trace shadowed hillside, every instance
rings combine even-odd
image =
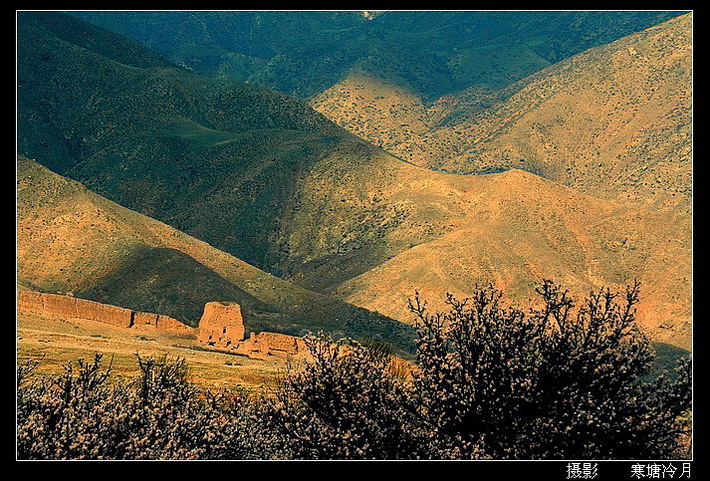
[[[139,68],[107,58],[100,53],[108,49],[104,36],[118,37],[105,31],[91,42],[73,43],[72,37],[55,35],[55,31],[75,28],[76,19],[58,14],[33,12],[19,15],[18,88],[18,141],[20,153],[39,159],[53,170],[86,183],[89,188],[117,202],[194,235],[253,264],[278,272],[278,256],[275,261],[268,245],[281,220],[295,180],[303,171],[350,136],[301,102],[273,92],[231,81],[210,80],[173,68]],[[156,55],[144,49],[150,58]]]
[[[422,241],[430,240],[445,232],[440,225],[462,215],[439,179],[428,188],[429,180],[444,177],[399,161],[344,131],[302,103],[283,95],[233,82],[212,80],[172,69],[138,69],[114,62],[82,47],[59,39],[44,23],[69,18],[58,15],[33,14],[19,26],[34,41],[23,40],[20,47],[20,117],[19,140],[21,153],[41,152],[50,134],[36,136],[37,132],[50,132],[67,144],[69,166],[64,174],[84,183],[88,188],[118,203],[166,223],[273,274],[301,279],[313,273],[314,282],[303,281],[304,286],[320,289],[355,276]],[[50,167],[57,162],[36,156]],[[421,181],[426,193],[415,187]]]
[[[398,86],[412,91],[428,100],[474,86],[499,89],[563,59],[592,47],[604,44],[677,16],[682,12],[640,11],[385,11],[373,16],[358,11],[300,11],[264,12],[255,11],[189,12],[170,11],[166,12],[71,12],[76,16],[138,41],[175,62],[188,66],[200,74],[245,80],[304,98],[310,97],[331,87],[352,72],[360,70]]]
[[[245,320],[249,328],[296,334],[322,329],[337,336],[374,337],[391,342],[401,350],[411,349],[412,332],[396,322],[384,317],[297,287],[263,272],[230,255],[159,222],[124,208],[89,191],[76,182],[58,176],[31,160],[20,157],[18,163],[18,283],[30,289],[58,293],[71,292],[77,296],[130,308],[169,315],[191,325],[196,325],[205,302],[217,300],[240,302],[245,310]]]

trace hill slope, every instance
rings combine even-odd
[[[600,197],[688,207],[691,193],[692,15],[686,15],[571,59],[529,82],[524,88],[502,104],[473,119],[461,121],[452,128],[459,133],[474,134],[468,129],[473,125],[485,124],[486,140],[479,145],[460,144],[460,152],[436,163],[443,169],[461,171],[481,171],[490,165],[497,169],[515,165]],[[503,128],[491,128],[493,121]]]
[[[470,91],[442,100],[427,120],[432,126],[427,130],[414,132],[396,145],[379,140],[392,153],[417,164],[457,173],[486,173],[518,168],[558,181],[600,198],[689,209],[691,190],[691,93],[692,16],[688,14],[604,46],[598,47],[541,71],[498,93]],[[334,119],[346,117],[341,111],[330,109],[320,100],[317,108]],[[337,104],[339,100],[333,97],[328,103]]]
[[[41,27],[39,18],[34,45],[23,50],[20,113],[27,120],[20,130],[21,144],[42,150],[32,132],[47,130],[60,139],[73,139],[68,175],[117,202],[151,216],[292,283],[281,281],[202,243],[176,242],[172,235],[162,235],[154,247],[178,250],[269,306],[322,323],[332,322],[365,336],[365,324],[336,314],[329,298],[310,291],[333,294],[408,322],[406,299],[416,287],[437,298],[449,290],[467,291],[475,281],[494,280],[518,298],[527,298],[541,277],[562,281],[576,291],[602,285],[620,285],[640,276],[649,301],[645,325],[654,336],[685,347],[689,344],[690,264],[690,234],[688,213],[657,214],[652,210],[600,200],[529,173],[514,171],[491,175],[460,175],[434,171],[400,160],[342,130],[297,100],[237,83],[206,79],[174,69],[139,69],[115,62],[75,44],[64,42]],[[132,250],[114,270],[119,276],[97,275],[90,285],[99,292],[120,293],[124,276],[136,287],[149,284],[145,278],[130,278],[131,267],[146,259],[190,270],[196,265],[178,253],[159,250]],[[399,336],[382,315],[372,319],[381,331]],[[43,60],[36,50],[59,59],[45,76]],[[41,114],[54,120],[49,130],[38,120]],[[230,286],[206,280],[222,292]],[[81,86],[81,95],[73,94],[73,83]],[[156,285],[173,286],[167,278]],[[293,292],[293,282],[304,288]]]
[[[460,202],[467,215],[458,220],[456,228],[433,240],[413,247],[355,278],[337,285],[332,291],[347,301],[407,322],[413,319],[407,310],[407,299],[418,289],[433,309],[444,309],[445,293],[450,291],[460,297],[466,296],[476,284],[490,283],[505,290],[508,298],[523,305],[536,302],[534,289],[542,279],[554,279],[580,298],[601,285],[619,289],[636,279],[642,282],[642,301],[639,307],[639,322],[653,339],[689,349],[691,333],[691,277],[690,218],[684,214],[670,214],[620,205],[581,194],[569,188],[520,170],[511,171],[467,178],[460,185]]]
[[[191,325],[196,325],[206,301],[229,300],[239,302],[245,308],[245,320],[249,328],[297,334],[323,329],[337,336],[373,337],[390,341],[400,349],[411,349],[412,332],[390,319],[297,287],[261,271],[228,254],[159,222],[120,206],[91,192],[78,183],[55,174],[31,160],[21,157],[18,161],[18,283],[27,288],[50,292],[72,292],[77,296],[130,308],[167,314]]]

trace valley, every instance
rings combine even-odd
[[[691,38],[692,14],[636,12],[620,15],[496,16],[501,31],[484,29],[478,17],[433,16],[427,31],[415,26],[418,17],[386,12],[371,17],[340,12],[274,17],[260,25],[256,15],[205,15],[205,28],[215,29],[208,50],[198,50],[190,21],[181,15],[20,12],[18,27],[18,289],[74,295],[127,308],[165,314],[194,327],[206,301],[239,302],[249,329],[300,336],[313,331],[390,343],[400,355],[411,358],[416,334],[406,301],[419,291],[434,309],[443,309],[447,291],[464,297],[477,285],[493,284],[515,304],[535,304],[535,288],[544,279],[555,279],[579,297],[604,286],[619,289],[637,279],[642,283],[639,323],[650,339],[688,351],[692,344],[692,233]],[[280,55],[276,31],[295,17],[315,33],[301,51]],[[184,50],[174,50],[161,27],[173,21],[182,28]],[[229,47],[217,33],[250,25],[251,37],[235,37]],[[335,35],[339,51],[324,57],[318,35]],[[285,66],[306,54],[310,75],[301,75]],[[155,38],[140,35],[143,21],[156,21]],[[383,39],[366,48],[361,44],[364,33]],[[408,48],[390,48],[387,38],[397,39]],[[332,28],[318,31],[327,16]],[[281,34],[301,38],[289,28]],[[131,40],[98,26],[125,33]],[[554,18],[559,31],[548,30]]]

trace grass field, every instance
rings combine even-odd
[[[134,329],[123,329],[92,321],[39,316],[34,314],[18,312],[17,323],[17,360],[19,364],[31,359],[42,359],[36,374],[52,374],[61,372],[65,363],[82,358],[89,360],[98,352],[104,354],[104,363],[106,367],[111,363],[114,375],[118,378],[129,378],[137,375],[139,371],[136,355],[160,357],[164,356],[185,358],[190,370],[190,380],[204,388],[215,389],[222,387],[233,389],[242,389],[252,392],[262,391],[274,385],[279,375],[288,367],[286,359],[257,360],[234,354],[211,351],[201,348],[194,334],[164,333],[152,328]]]

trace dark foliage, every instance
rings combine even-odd
[[[287,378],[269,419],[298,456],[318,458],[553,459],[622,459],[686,457],[691,378],[690,361],[682,363],[674,380],[665,375],[652,381],[645,380],[654,357],[651,345],[635,324],[635,305],[638,301],[639,285],[629,286],[623,297],[604,289],[593,293],[577,308],[567,292],[547,281],[538,288],[544,307],[529,312],[501,306],[502,292],[490,287],[477,289],[472,297],[460,301],[448,295],[449,311],[430,314],[417,294],[410,307],[420,321],[416,368],[412,370],[412,382],[403,382],[389,367],[389,354],[381,345],[335,344],[324,338],[309,340],[314,359],[304,371]]]
[[[501,292],[491,287],[478,289],[472,297],[461,301],[448,296],[449,312],[429,315],[417,296],[411,306],[421,323],[418,347],[418,368],[414,383],[418,409],[426,420],[434,447],[442,457],[467,458],[488,457],[498,459],[568,458],[655,459],[679,455],[681,434],[685,428],[679,419],[691,406],[691,371],[689,362],[680,366],[680,374],[673,383],[662,377],[653,382],[642,382],[642,376],[649,370],[653,357],[650,343],[635,325],[635,306],[638,300],[639,284],[628,287],[623,297],[604,289],[591,294],[577,310],[567,292],[547,280],[537,289],[544,302],[543,308],[526,314],[521,310],[501,307]]]
[[[390,356],[380,343],[372,343],[367,347],[355,341],[347,340],[334,341],[324,336],[307,336],[306,341],[312,358],[302,371],[292,373],[285,379],[278,392],[277,400],[269,402],[263,414],[268,426],[276,432],[296,457],[308,459],[406,459],[421,457],[424,434],[413,428],[408,410],[409,389],[400,377],[394,375],[390,369]]]
[[[534,72],[540,68],[591,48],[658,24],[684,12],[636,11],[611,12],[595,11],[542,11],[435,12],[387,11],[371,22],[355,11],[329,12],[200,12],[110,12],[71,12],[76,16],[138,41],[178,63],[187,65],[206,76],[230,76],[307,98],[332,86],[354,68],[395,81],[430,99],[470,87],[484,85],[501,88]]]

